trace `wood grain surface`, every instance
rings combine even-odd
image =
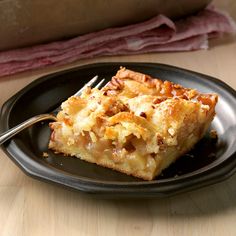
[[[173,235],[177,236],[202,235],[236,235],[236,175],[225,181],[211,186],[165,199],[139,200],[113,200],[97,199],[79,192],[75,192],[35,180],[27,176],[0,150],[0,236],[62,236],[66,235],[97,236],[106,236],[116,235],[128,236],[132,235],[139,236]],[[41,76],[52,72],[74,67],[79,65],[97,62],[124,62],[158,62],[178,66],[217,77],[236,89],[236,38],[232,36],[210,41],[210,49],[192,52],[176,53],[163,53],[132,56],[108,57],[77,62],[69,65],[55,68],[49,68],[2,78],[0,78],[0,105],[24,86]],[[219,0],[214,3],[221,8],[226,10],[236,19],[236,1],[231,0]]]

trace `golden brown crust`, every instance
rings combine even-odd
[[[136,96],[141,95],[144,89],[145,88],[149,90],[150,95],[159,96],[163,98],[174,97],[182,98],[188,100],[196,98],[203,103],[201,104],[208,105],[212,102],[212,106],[216,105],[218,96],[215,94],[201,94],[196,89],[186,88],[178,84],[175,84],[169,81],[163,81],[157,78],[152,78],[151,76],[147,75],[137,72],[129,70],[123,67],[122,67],[102,91],[108,91],[108,94],[116,95],[120,93],[123,89],[128,89],[124,82],[129,80],[138,83],[140,88],[140,85],[142,89],[139,90],[137,94],[132,94],[133,96],[136,95]],[[135,86],[132,88],[135,89]]]
[[[52,133],[49,148],[69,155],[73,155],[87,161],[147,180],[153,179],[163,170],[183,154],[193,147],[199,139],[203,136],[215,114],[215,106],[217,102],[217,95],[213,94],[202,94],[194,89],[186,88],[180,85],[167,81],[163,81],[144,74],[121,68],[108,84],[102,90],[94,89],[88,89],[79,97],[71,97],[62,104],[62,111],[57,115],[58,121],[51,124]]]

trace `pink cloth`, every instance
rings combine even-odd
[[[0,76],[9,75],[28,70],[45,67],[51,65],[63,65],[77,60],[96,57],[106,55],[124,55],[145,53],[154,52],[181,51],[188,51],[208,48],[208,38],[214,36],[218,36],[224,33],[232,33],[236,32],[236,27],[235,23],[227,14],[212,8],[208,7],[197,14],[174,22],[163,15],[159,15],[147,21],[141,23],[120,27],[107,29],[77,37],[69,40],[61,41],[25,48],[0,52]]]

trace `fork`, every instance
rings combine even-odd
[[[12,128],[5,132],[0,135],[0,145],[2,144],[20,132],[25,129],[29,127],[38,122],[45,120],[52,120],[56,121],[57,120],[56,115],[59,112],[60,108],[61,107],[58,107],[50,113],[46,114],[42,114],[34,116]],[[96,82],[98,78],[98,76],[95,76],[88,82],[78,91],[72,96],[80,96],[84,89],[89,86],[92,87]],[[97,88],[100,88],[105,80],[106,79],[102,79],[96,86],[93,87]]]

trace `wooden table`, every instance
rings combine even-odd
[[[84,236],[91,235],[95,236],[116,235],[128,236],[133,235],[174,235],[178,236],[201,235],[236,235],[236,174],[226,181],[211,186],[165,199],[139,200],[109,200],[95,199],[81,193],[68,190],[32,179],[24,174],[4,153],[0,150],[0,236],[44,236],[79,235]],[[40,76],[56,71],[88,63],[114,61],[124,62],[128,61],[145,62],[160,62],[186,68],[216,77],[224,81],[236,89],[236,37],[227,37],[222,39],[211,41],[210,50],[179,53],[162,53],[133,56],[111,57],[80,61],[63,67],[51,68],[20,74],[0,79],[0,105],[11,96],[26,85]],[[236,1],[215,1],[215,4],[227,10],[236,18]]]

